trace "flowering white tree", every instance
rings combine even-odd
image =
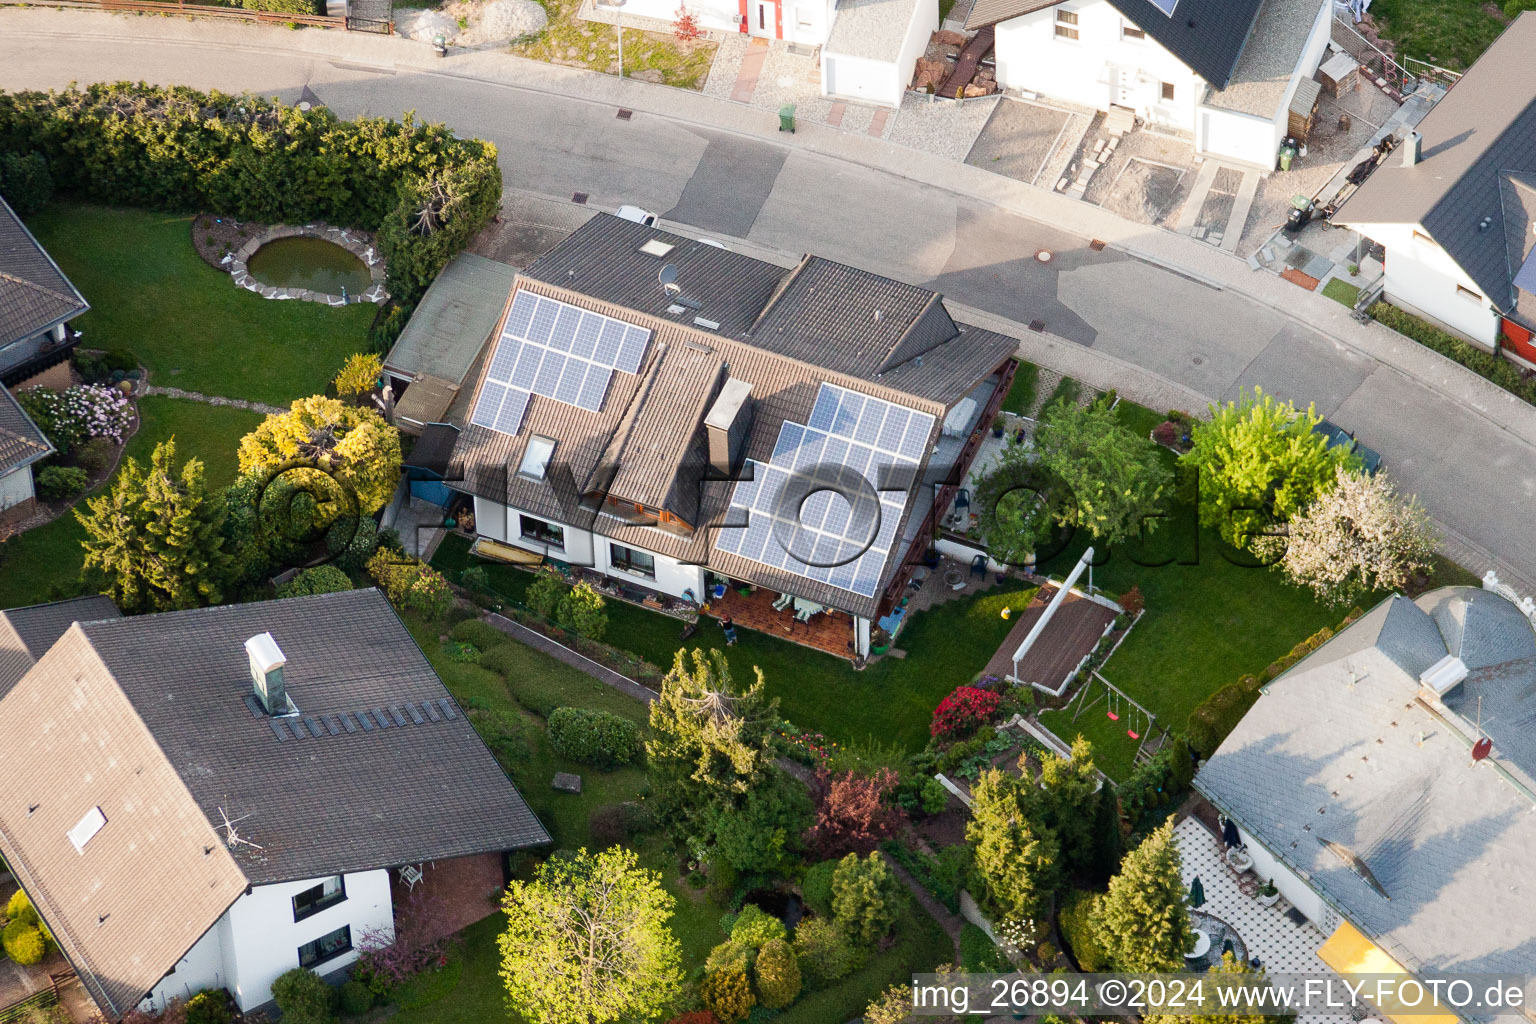
[[[1259,554],[1274,557],[1284,545],[1284,553],[1276,565],[1292,583],[1309,588],[1324,601],[1342,604],[1372,591],[1401,589],[1413,573],[1427,569],[1439,538],[1417,499],[1400,497],[1385,471],[1369,477],[1338,467],[1333,488],[1321,494],[1290,523],[1287,537],[1262,537]]]

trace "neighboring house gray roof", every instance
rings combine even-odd
[[[832,383],[933,415],[935,438],[946,411],[1013,357],[1016,339],[953,323],[935,293],[808,256],[791,272],[743,256],[606,215],[595,218],[535,263],[516,287],[646,327],[653,332],[646,360],[634,374],[615,371],[602,408],[594,412],[534,394],[515,436],[468,423],[460,437],[449,482],[461,490],[644,548],[859,615],[872,614],[880,601],[718,550],[714,545],[734,484],[703,479],[706,461],[703,418],[727,374],[751,385],[752,417],[744,458],[768,463],[784,421],[807,422],[821,382]],[[580,495],[599,490],[612,497],[671,511],[695,528],[692,534],[640,526],[576,506]],[[528,439],[534,435],[556,440],[549,481],[528,480],[517,473]],[[663,293],[656,274],[670,260],[678,267],[678,295]],[[651,240],[676,247],[664,257],[647,256],[639,248]],[[932,484],[919,477],[908,492],[904,519],[918,490]],[[675,315],[667,311],[674,298],[699,304]],[[695,314],[721,323],[719,331],[693,325]],[[602,480],[600,467],[616,468],[612,481]],[[901,554],[892,550],[885,583]]]
[[[1251,36],[1225,88],[1211,88],[1204,101],[1208,106],[1270,119],[1277,114],[1304,53],[1311,30],[1326,3],[1331,6],[1332,0],[1264,0]]]
[[[1422,157],[1415,166],[1405,167],[1395,153],[1346,201],[1333,220],[1353,225],[1420,224],[1499,309],[1509,311],[1515,303],[1509,247],[1512,241],[1528,252],[1527,235],[1513,241],[1507,233],[1503,185],[1506,174],[1536,172],[1536,75],[1532,75],[1529,55],[1536,46],[1536,12],[1525,12],[1512,23],[1418,125]]]
[[[383,364],[403,377],[422,373],[461,386],[479,352],[499,321],[516,275],[515,268],[471,253],[462,253],[452,260],[426,291]]]
[[[1220,89],[1228,85],[1243,54],[1263,0],[1177,0],[1172,14],[1166,14],[1151,0],[1108,0],[1109,3],[1213,87]],[[973,12],[966,20],[966,29],[972,29],[1003,21],[1059,4],[1062,0],[1044,3],[1039,0],[980,0],[978,5],[984,13]]]
[[[0,697],[4,696],[74,623],[120,617],[120,612],[110,599],[102,595],[93,595],[57,602],[0,610]]]
[[[31,337],[58,323],[79,315],[90,307],[5,201],[0,197],[0,347]]]
[[[28,416],[14,397],[4,386],[0,384],[0,477],[42,459],[55,450],[46,436]]]
[[[105,1012],[115,1018],[133,1006],[249,886],[542,845],[550,839],[460,710],[382,594],[368,590],[74,624],[0,702],[0,731],[12,742],[6,773],[0,773],[0,848]],[[286,657],[285,681],[300,719],[269,719],[252,702],[246,639],[270,631]],[[93,806],[107,818],[99,834],[78,853],[65,834]],[[228,842],[226,815],[244,843]]]
[[[898,59],[917,5],[917,0],[838,0],[833,26],[823,50],[827,53],[857,57],[878,61],[893,62]]]
[[[1536,954],[1536,886],[1526,884],[1530,849],[1536,846],[1534,799],[1507,779],[1526,775],[1524,734],[1536,681],[1536,657],[1476,668],[1444,700],[1452,715],[1438,714],[1421,701],[1417,666],[1446,657],[1457,644],[1477,661],[1532,650],[1532,624],[1502,597],[1469,588],[1447,588],[1413,601],[1394,595],[1265,688],[1264,694],[1200,771],[1195,785],[1400,963],[1415,972],[1525,973]],[[1476,733],[1467,706],[1484,694],[1483,727],[1496,743],[1490,761],[1475,764],[1467,751]],[[1386,898],[1348,861],[1357,857]],[[1493,729],[1494,709],[1509,715],[1499,733]]]

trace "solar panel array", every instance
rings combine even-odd
[[[784,422],[768,464],[753,461],[753,479],[738,481],[732,493],[733,522],[746,522],[746,527],[720,529],[715,548],[870,598],[876,593],[905,505],[907,491],[878,491],[885,467],[919,467],[927,447],[935,417],[823,382],[807,424]],[[837,485],[839,476],[851,470],[867,481],[873,494],[849,494],[823,489],[802,496],[817,486]]]
[[[1171,17],[1177,5],[1178,0],[1150,0],[1163,14]]]
[[[636,373],[645,357],[651,334],[650,330],[525,291],[519,291],[514,298],[470,422],[511,435],[519,431],[529,399],[535,394],[595,412],[601,410],[614,370]]]
[[[378,707],[335,714],[295,715],[269,719],[270,728],[279,742],[297,739],[318,739],[346,734],[367,733],[405,727],[412,724],[420,725],[458,719],[458,712],[452,700],[441,698],[384,707]],[[244,701],[255,718],[267,717],[253,697],[247,696]]]

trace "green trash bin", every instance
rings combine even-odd
[[[796,104],[787,104],[780,107],[778,114],[780,122],[779,131],[784,132],[795,133],[796,127],[795,120],[796,108]]]
[[[1283,171],[1289,171],[1293,160],[1297,153],[1295,149],[1289,146],[1281,147],[1279,155],[1280,169]]]

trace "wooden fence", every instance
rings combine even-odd
[[[181,15],[272,24],[291,25],[393,34],[393,21],[246,9],[241,7],[188,3],[177,0],[66,0],[0,0],[0,6],[41,6]]]

